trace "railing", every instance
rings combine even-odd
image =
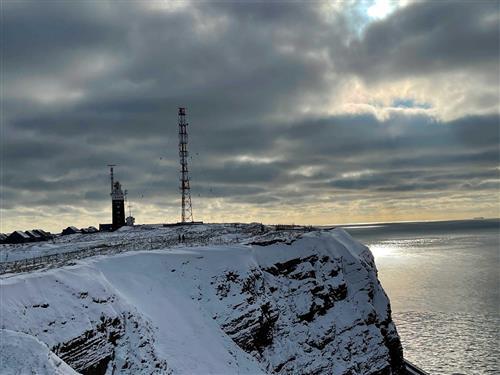
[[[167,237],[161,236],[157,237],[132,239],[126,242],[107,244],[102,244],[67,252],[62,252],[46,255],[27,258],[14,261],[4,262],[0,262],[0,274],[16,273],[27,272],[40,269],[61,267],[72,263],[73,261],[94,256],[103,255],[109,255],[132,251],[155,250],[171,248],[175,246],[184,245],[192,247],[241,243],[241,240],[245,239],[245,235],[257,235],[262,233],[261,231],[251,227],[242,227],[240,234],[242,235],[232,239],[224,238],[224,233],[189,233],[189,239],[179,241],[178,234]],[[295,232],[299,230],[303,231],[309,231],[314,227],[306,227],[294,226],[294,228],[279,228],[283,231]]]
[[[238,242],[236,241],[225,241],[221,238],[198,237],[188,240],[180,241],[176,238],[171,238],[167,239],[163,238],[155,241],[153,238],[149,241],[142,241],[138,243],[134,243],[133,241],[114,244],[110,245],[104,244],[88,248],[79,249],[74,251],[57,253],[53,254],[34,257],[13,261],[0,263],[0,274],[27,272],[40,269],[60,267],[71,263],[76,260],[101,255],[108,255],[117,254],[130,251],[154,250],[170,248],[180,245],[186,245],[191,247],[200,246],[228,244]]]

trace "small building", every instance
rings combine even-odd
[[[47,232],[41,229],[34,229],[31,231],[38,234],[45,240],[53,239],[54,237],[55,236],[50,233],[51,232]]]
[[[33,231],[25,231],[25,232],[30,238],[31,242],[43,241],[44,239],[41,235]]]
[[[68,235],[72,234],[81,233],[81,231],[77,228],[73,226],[70,226],[63,230],[61,234],[64,235]]]
[[[98,229],[92,226],[88,226],[90,227],[84,228],[81,229],[81,233],[87,234],[96,233],[98,232]]]
[[[134,226],[135,220],[135,218],[131,216],[128,216],[126,219],[126,225],[129,226]]]
[[[113,224],[99,224],[99,231],[104,232],[109,232],[113,231]]]
[[[4,243],[7,238],[7,235],[3,233],[0,233],[0,243]]]
[[[8,243],[14,244],[21,243],[30,242],[31,239],[29,235],[21,231],[14,231],[6,238],[5,242]]]

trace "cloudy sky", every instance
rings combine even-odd
[[[134,215],[139,223],[179,221],[177,106],[187,106],[194,220],[320,224],[412,220],[427,220],[499,216],[499,138],[499,1],[281,1],[277,2],[183,1],[1,1],[1,232],[38,227],[56,231],[68,225],[88,226],[111,221],[107,163],[118,164],[115,174],[129,192]]]

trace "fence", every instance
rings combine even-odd
[[[110,244],[103,244],[67,252],[63,252],[7,262],[0,262],[0,274],[17,273],[26,272],[46,268],[52,268],[59,267],[70,264],[76,260],[101,255],[108,255],[121,253],[129,251],[166,249],[179,245],[186,245],[192,247],[198,246],[221,245],[239,243],[244,239],[245,235],[251,236],[261,234],[261,227],[256,228],[249,226],[242,226],[240,235],[235,238],[224,238],[224,233],[215,234],[214,232],[189,233],[190,239],[180,240],[177,234],[169,237],[156,237],[133,239],[125,242]],[[276,225],[276,230],[293,232],[298,231],[304,232],[313,230],[313,227]]]
[[[169,248],[178,245],[188,245],[192,247],[197,246],[218,245],[234,243],[238,240],[225,240],[221,237],[215,238],[205,235],[181,241],[177,238],[163,238],[158,239],[152,238],[148,241],[135,242],[131,241],[110,245],[105,244],[88,248],[79,249],[74,251],[57,253],[7,262],[0,263],[0,274],[15,273],[26,272],[46,268],[53,268],[67,265],[77,260],[99,255],[108,255],[121,253],[129,251],[146,250],[155,250]]]

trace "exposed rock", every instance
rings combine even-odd
[[[0,313],[5,317],[4,324],[10,328],[31,335],[44,342],[55,356],[79,373],[86,375],[104,375],[118,369],[121,374],[134,374],[144,371],[150,374],[163,374],[169,372],[166,361],[157,356],[154,343],[154,333],[148,321],[137,314],[133,307],[119,301],[109,285],[99,273],[91,272],[90,276],[84,273],[78,276],[66,271],[58,271],[58,277],[40,274],[23,280],[19,286],[24,292],[21,298],[14,293],[5,298],[1,307],[9,306],[9,313]],[[14,315],[16,305],[22,305],[22,317]],[[22,300],[32,300],[38,302],[27,305],[22,304]]]
[[[221,303],[228,302],[228,307],[214,316],[226,333],[244,350],[250,353],[264,363],[268,371],[277,373],[340,374],[404,374],[401,342],[391,319],[389,302],[376,277],[376,268],[368,248],[359,247],[355,257],[348,253],[326,251],[321,247],[313,250],[312,256],[305,251],[297,251],[305,255],[297,257],[290,256],[284,261],[275,262],[271,266],[251,269],[246,274],[238,274],[237,270],[226,271],[231,277],[214,277],[213,285]],[[299,247],[308,247],[299,240],[289,245]],[[235,295],[242,297],[235,301]]]

